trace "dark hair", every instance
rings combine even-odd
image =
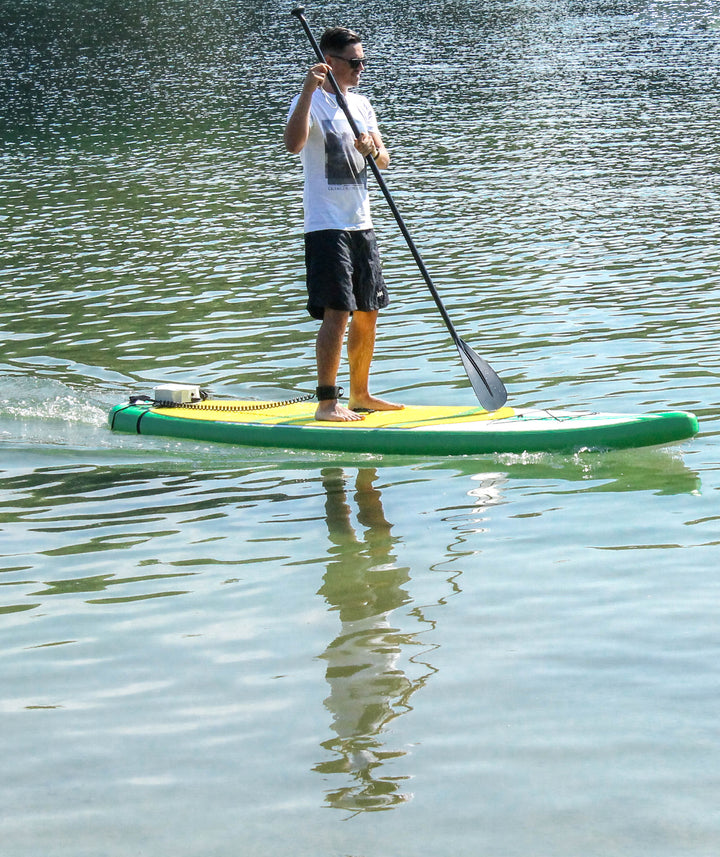
[[[361,43],[361,37],[353,31],[343,27],[336,27],[325,30],[320,41],[320,50],[325,55],[333,51],[343,51],[348,45]]]

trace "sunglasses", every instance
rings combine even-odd
[[[350,58],[350,59],[337,55],[331,55],[334,58],[339,59],[349,64],[352,70],[358,70],[362,66],[363,68],[367,67],[367,60],[365,57],[359,58]]]

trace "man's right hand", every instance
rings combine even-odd
[[[326,63],[318,63],[310,68],[307,74],[303,88],[307,91],[312,92],[316,89],[322,87],[325,81],[330,68]]]

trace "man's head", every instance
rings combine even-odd
[[[358,85],[361,74],[365,67],[364,53],[359,35],[346,28],[337,27],[329,29],[324,32],[320,42],[320,48],[326,61],[329,65],[338,84],[343,91],[347,89]]]

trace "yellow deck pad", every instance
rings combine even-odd
[[[506,419],[515,415],[514,408],[504,407],[492,413],[479,407],[467,408],[455,406],[407,406],[401,410],[389,411],[378,411],[363,415],[363,419],[349,422],[318,421],[313,418],[317,405],[313,402],[305,402],[279,406],[258,408],[262,403],[255,401],[231,400],[208,400],[189,407],[152,408],[153,413],[184,419],[236,423],[249,423],[269,425],[305,425],[312,427],[347,429],[360,428],[395,428],[409,429],[438,424],[451,425],[472,422]]]

